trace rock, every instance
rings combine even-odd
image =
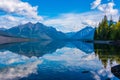
[[[116,65],[118,66],[115,66],[111,68],[111,72],[117,77],[120,79],[120,65]]]

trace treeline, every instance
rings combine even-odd
[[[119,20],[116,22],[113,21],[112,16],[111,19],[108,21],[106,14],[100,23],[99,24],[97,29],[96,27],[95,33],[95,37],[94,35],[96,41],[97,40],[120,40],[120,18],[119,16]]]

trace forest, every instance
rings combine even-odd
[[[117,22],[114,22],[112,18],[112,15],[109,21],[106,15],[105,15],[101,22],[99,24],[95,31],[95,34],[94,39],[97,40],[120,40],[120,16]]]

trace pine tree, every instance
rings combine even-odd
[[[120,16],[118,21],[115,25],[113,22],[112,15],[109,23],[108,25],[108,23],[107,16],[105,15],[101,22],[99,24],[97,29],[96,30],[95,35],[95,39],[104,40],[120,40]]]
[[[120,15],[119,18],[118,22],[120,22]]]
[[[107,17],[105,14],[103,21],[102,25],[103,23],[102,28],[102,37],[105,41],[108,37],[109,29],[108,31],[109,27]]]
[[[106,15],[105,14],[103,21],[103,26],[107,28],[108,28],[108,20]]]
[[[116,24],[116,34],[117,32],[116,36],[119,41],[120,39],[120,20],[118,20],[118,22]],[[119,17],[119,19],[120,19],[120,18]]]
[[[109,28],[110,27],[113,25],[113,21],[112,16],[111,16],[109,24]]]

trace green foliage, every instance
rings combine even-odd
[[[105,15],[102,21],[102,22],[99,23],[98,28],[96,28],[95,35],[95,40],[120,40],[120,17],[117,23],[114,23],[114,21],[113,23],[112,16],[110,22],[108,22],[107,17],[106,15]]]

